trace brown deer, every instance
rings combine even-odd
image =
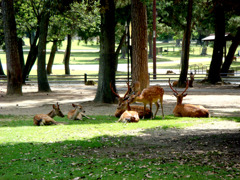
[[[131,111],[129,104],[130,103],[127,103],[128,109],[129,110],[124,111],[117,122],[121,122],[126,123],[135,122],[135,123],[139,122],[139,116],[138,112],[134,111]]]
[[[193,87],[193,86],[194,77],[196,73],[196,71],[194,75],[192,72],[190,72],[190,78],[189,83],[189,87]],[[174,81],[172,85],[172,87],[177,87],[178,85],[178,81]]]
[[[46,125],[50,125],[55,124],[53,125],[61,124],[63,123],[60,123],[54,120],[53,117],[57,116],[61,117],[65,117],[64,116],[61,110],[60,109],[58,102],[56,105],[53,105],[53,110],[47,114],[39,114],[35,115],[33,119],[34,123],[34,125],[41,126]]]
[[[84,114],[86,112],[82,109],[84,108],[80,105],[72,104],[72,105],[75,109],[69,111],[67,117],[68,115],[68,119],[73,120],[82,120],[84,116],[85,117],[87,117],[85,118],[90,119],[90,117],[89,117]]]
[[[183,97],[186,97],[187,95],[187,93],[184,93],[187,91],[189,83],[187,79],[187,81],[185,90],[180,94],[175,90],[173,88],[170,82],[170,77],[169,80],[169,85],[172,90],[174,93],[174,95],[177,99],[177,103],[173,111],[174,116],[179,117],[209,117],[209,111],[202,106],[201,105],[183,104],[182,103]]]
[[[163,105],[163,101],[164,89],[162,88],[158,85],[154,86],[153,86],[143,89],[143,90],[141,93],[140,91],[135,95],[131,95],[128,100],[129,104],[136,102],[142,102],[144,105],[144,113],[143,117],[146,118],[145,113],[146,115],[146,105],[148,104],[150,105],[151,119],[155,118],[159,108],[158,100],[160,100],[162,112],[162,118],[164,118]],[[152,103],[155,103],[156,107],[157,108],[155,113],[153,117],[152,110]]]
[[[118,106],[115,112],[115,117],[120,117],[127,109],[128,111],[128,99],[127,95],[128,95],[130,91],[130,87],[128,83],[127,82],[128,89],[123,97],[122,97],[114,91],[110,83],[110,87],[112,91],[118,99]],[[142,106],[133,105],[135,106],[130,106],[131,111],[135,111],[138,112],[140,118],[142,118],[144,114],[144,107]],[[146,108],[145,116],[146,118],[150,118],[152,115],[152,114],[149,108]],[[139,86],[140,88],[139,82],[135,82],[137,83],[134,83],[132,89],[133,91],[138,90],[139,92]]]

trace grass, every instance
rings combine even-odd
[[[219,165],[211,166],[208,164],[197,164],[202,161],[200,155],[190,156],[176,153],[173,158],[169,156],[164,156],[155,145],[143,145],[143,152],[133,151],[135,145],[134,141],[138,138],[137,135],[143,135],[150,131],[156,132],[162,129],[164,130],[172,128],[182,128],[214,121],[229,120],[234,120],[240,122],[240,118],[178,118],[171,116],[166,116],[164,121],[159,116],[154,120],[143,120],[138,123],[127,124],[115,123],[117,118],[110,116],[92,116],[96,120],[74,121],[68,121],[67,117],[61,118],[56,117],[55,120],[66,123],[66,125],[37,127],[33,125],[32,117],[26,116],[14,116],[10,115],[6,116],[0,115],[0,179],[113,179],[171,179],[175,178],[204,179],[217,179],[220,177],[228,179],[229,174],[235,179],[240,171],[235,169],[219,168]],[[122,151],[115,152],[114,149],[129,149],[129,151]],[[153,158],[148,155],[156,153],[158,155]]]

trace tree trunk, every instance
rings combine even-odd
[[[141,85],[141,90],[149,86],[148,62],[147,39],[147,19],[146,6],[139,0],[131,0],[132,31],[132,82],[139,81]]]
[[[47,67],[47,73],[48,75],[52,74],[52,68],[55,56],[57,49],[57,42],[59,41],[55,40],[54,39],[53,44],[51,50],[51,51]]]
[[[1,59],[0,60],[0,75],[5,76],[5,74],[2,66]]]
[[[26,63],[24,67],[23,74],[23,83],[24,85],[27,78],[28,74],[29,75],[32,68],[37,58],[38,52],[38,48],[37,41],[39,37],[39,28],[37,28],[36,35],[34,36],[35,37],[30,39],[31,44],[29,53],[27,59]]]
[[[114,103],[115,101],[115,96],[112,92],[110,88],[110,83],[111,83],[115,91],[115,62],[116,64],[115,57],[115,5],[114,0],[102,0],[100,1],[102,10],[101,13],[101,23],[100,44],[100,55],[99,66],[98,85],[97,92],[94,101],[97,102],[110,103]]]
[[[22,76],[20,60],[18,50],[18,46],[16,29],[16,25],[14,13],[13,0],[2,0],[2,9],[3,19],[4,35],[6,47],[7,70],[7,76],[8,80],[7,89],[7,95],[22,95]]]
[[[223,48],[225,44],[225,18],[224,9],[221,4],[216,2],[218,4],[216,4],[214,9],[215,17],[215,36],[213,53],[209,71],[208,80],[210,83],[214,84],[221,80],[220,73],[222,63],[223,55]]]
[[[72,41],[72,37],[73,36],[69,35],[67,37],[67,46],[65,52],[64,58],[65,72],[66,75],[70,75],[70,68],[69,66],[70,62],[69,64],[70,60],[71,48]]]
[[[238,27],[238,30],[236,35],[229,49],[229,51],[225,60],[222,66],[221,73],[223,73],[222,76],[226,76],[232,63],[234,56],[235,53],[237,48],[238,48],[238,46],[240,43],[240,27]]]
[[[149,59],[153,58],[153,36],[152,31],[149,31],[148,37],[149,51],[148,57]]]
[[[41,17],[40,24],[39,28],[40,28],[39,36],[38,53],[38,65],[37,69],[38,79],[38,91],[41,92],[50,92],[51,90],[48,82],[46,70],[46,44],[47,34],[48,30],[49,16],[48,12],[43,12],[42,16]]]
[[[127,35],[125,31],[124,32],[122,36],[118,47],[115,53],[116,60],[115,65],[115,71],[117,71],[118,63],[118,58],[120,51],[120,49],[124,49],[123,48],[125,41]],[[125,48],[126,50],[126,47]]]
[[[184,34],[182,46],[181,66],[181,70],[179,79],[178,84],[179,87],[185,87],[186,83],[187,76],[188,72],[189,60],[189,52],[190,46],[191,32],[191,28],[192,12],[193,0],[188,0],[188,6],[187,23],[186,28],[184,32]]]
[[[18,38],[18,49],[20,61],[21,67],[21,71],[23,71],[24,67],[24,57],[22,45],[23,41],[22,38]]]

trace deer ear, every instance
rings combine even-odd
[[[177,93],[173,93],[174,96],[177,97]]]
[[[72,103],[72,106],[75,107],[75,104]]]
[[[187,93],[185,93],[184,92],[183,97],[187,96]]]
[[[56,109],[56,107],[53,103],[53,109]]]

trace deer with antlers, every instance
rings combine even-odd
[[[53,106],[53,110],[47,114],[39,114],[35,115],[33,119],[34,123],[34,125],[41,126],[46,125],[50,125],[55,124],[53,125],[61,124],[63,123],[60,123],[54,120],[53,117],[57,116],[61,117],[65,117],[64,116],[61,110],[60,111],[60,107],[58,103],[55,106],[53,103],[52,108]]]
[[[136,102],[142,102],[144,105],[144,109],[143,118],[146,118],[146,105],[148,104],[150,105],[151,119],[155,118],[159,108],[158,100],[160,100],[161,107],[162,111],[162,118],[164,118],[163,105],[163,101],[164,89],[162,88],[158,85],[154,86],[153,86],[143,89],[143,90],[141,93],[140,90],[137,94],[131,95],[128,99],[129,104]],[[156,107],[156,111],[153,117],[152,108],[152,103],[155,103]]]
[[[118,106],[115,112],[115,116],[118,117],[120,117],[125,111],[129,109],[129,110],[138,112],[139,117],[142,118],[144,114],[144,107],[135,105],[131,106],[128,105],[128,96],[130,91],[130,87],[128,83],[126,83],[128,87],[128,89],[123,97],[122,97],[114,91],[110,83],[110,87],[113,93],[118,99]],[[132,91],[135,92],[136,90],[139,91],[139,86],[140,88],[139,82],[134,82],[132,86]],[[146,108],[145,111],[145,117],[147,118],[149,118],[153,115],[152,114],[149,108]]]
[[[82,109],[84,108],[80,105],[77,105],[72,103],[72,105],[75,109],[69,111],[68,114],[68,119],[73,120],[82,120],[84,116],[85,117],[88,119],[90,119],[90,117],[89,117],[84,114],[86,112]]]
[[[187,93],[185,93],[187,90],[189,86],[189,83],[187,79],[185,90],[180,94],[175,90],[173,88],[170,82],[170,77],[169,79],[169,85],[171,89],[174,93],[174,95],[177,99],[177,103],[173,111],[174,116],[179,117],[209,117],[209,111],[207,109],[200,105],[184,104],[182,104],[183,98],[187,96]]]

